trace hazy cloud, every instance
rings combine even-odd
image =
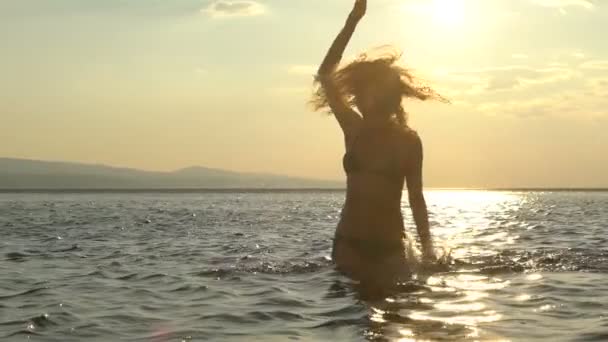
[[[567,118],[593,119],[602,118],[608,118],[608,79],[597,79],[589,81],[571,89],[567,89],[548,96],[540,96],[522,100],[517,100],[509,99],[484,102],[472,107],[486,115],[495,116],[503,116],[517,118],[530,118],[546,116],[551,116]]]
[[[485,114],[492,116],[497,115],[524,118],[530,118],[548,115],[554,112],[552,106],[556,102],[550,98],[537,98],[524,101],[504,101],[488,102],[477,105],[476,109]]]
[[[564,13],[567,7],[581,7],[587,9],[593,9],[594,5],[592,1],[588,0],[531,0],[532,3],[541,6],[554,8],[558,9]]]
[[[211,3],[209,6],[202,10],[202,12],[207,14],[214,18],[239,17],[260,15],[265,13],[265,7],[261,4],[255,1],[247,0],[236,0],[232,1],[228,0],[219,0]]]
[[[587,56],[584,53],[580,52],[574,52],[573,54],[572,52],[572,57],[579,59],[583,59]]]
[[[593,85],[594,85],[606,93],[608,93],[608,78],[604,78],[606,79],[599,79],[593,80],[591,81]]]
[[[542,67],[522,66],[512,66],[461,71],[449,70],[436,73],[439,79],[438,84],[447,87],[451,92],[445,92],[456,99],[464,98],[469,107],[486,115],[520,118],[531,118],[545,116],[554,116],[585,119],[608,118],[608,60],[584,60],[584,53],[575,56],[580,62],[567,64],[554,62]]]
[[[608,60],[592,60],[582,63],[580,67],[584,69],[608,71]]]
[[[605,97],[600,97],[588,92],[588,88],[580,91],[573,91],[560,93],[552,96],[534,98],[529,100],[517,100],[486,102],[476,106],[475,109],[485,114],[493,116],[497,115],[518,118],[530,118],[546,116],[554,116],[570,118],[608,118],[608,99]]]
[[[569,79],[575,75],[575,70],[565,67],[555,67],[535,68],[524,66],[509,66],[505,67],[489,68],[476,70],[462,71],[445,71],[441,74],[440,78],[449,83],[463,85],[470,89],[464,93],[475,94],[486,91],[502,91],[515,90],[534,85],[546,84]]]

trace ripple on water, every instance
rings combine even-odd
[[[0,264],[0,308],[12,317],[0,316],[0,339],[99,340],[252,340],[283,340],[287,339],[347,341],[358,340],[504,340],[541,341],[554,339],[600,341],[606,340],[608,303],[608,251],[605,246],[608,193],[444,192],[429,192],[428,201],[435,237],[451,251],[455,259],[448,269],[418,275],[389,297],[371,300],[360,293],[357,285],[334,271],[330,259],[332,233],[345,195],[341,192],[142,194],[24,194],[0,195],[0,223],[5,222],[0,252],[6,262]]]

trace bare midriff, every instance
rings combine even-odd
[[[361,172],[347,175],[347,197],[336,233],[341,236],[378,241],[398,241],[403,238],[405,233],[401,208],[401,202],[403,187],[403,178],[399,181],[388,179],[380,175]]]

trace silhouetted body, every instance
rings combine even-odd
[[[344,27],[332,45],[318,72],[317,81],[318,87],[312,102],[319,109],[329,109],[337,119],[344,133],[346,152],[342,161],[347,178],[347,196],[334,239],[333,258],[339,270],[352,277],[363,282],[384,284],[410,274],[408,259],[414,257],[405,230],[401,209],[403,188],[407,184],[409,201],[422,245],[423,257],[430,259],[435,259],[429,228],[427,210],[422,188],[422,143],[417,133],[407,126],[406,114],[402,106],[402,99],[409,97],[425,100],[430,98],[443,99],[429,88],[415,85],[413,76],[405,69],[394,64],[401,56],[393,52],[374,58],[364,55],[343,67],[338,67],[343,53],[360,19],[364,16],[366,9],[366,0],[357,0],[353,9]]]

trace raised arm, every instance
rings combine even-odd
[[[328,75],[332,73],[338,65],[359,21],[360,21],[365,14],[366,10],[367,2],[366,0],[356,0],[353,9],[348,17],[345,25],[334,41],[329,50],[318,71],[319,76]]]
[[[343,53],[351,38],[358,23],[365,14],[367,5],[367,0],[356,0],[354,7],[349,16],[345,25],[334,41],[326,55],[318,71],[318,79],[326,94],[331,110],[336,117],[343,131],[347,135],[354,130],[361,118],[348,104],[343,95],[335,84],[332,75],[336,69],[342,58]]]
[[[409,202],[422,246],[423,257],[427,260],[435,260],[436,258],[433,248],[432,238],[430,232],[427,207],[423,192],[422,172],[423,156],[423,150],[420,138],[416,135],[412,152],[412,163],[407,167],[406,178]]]

